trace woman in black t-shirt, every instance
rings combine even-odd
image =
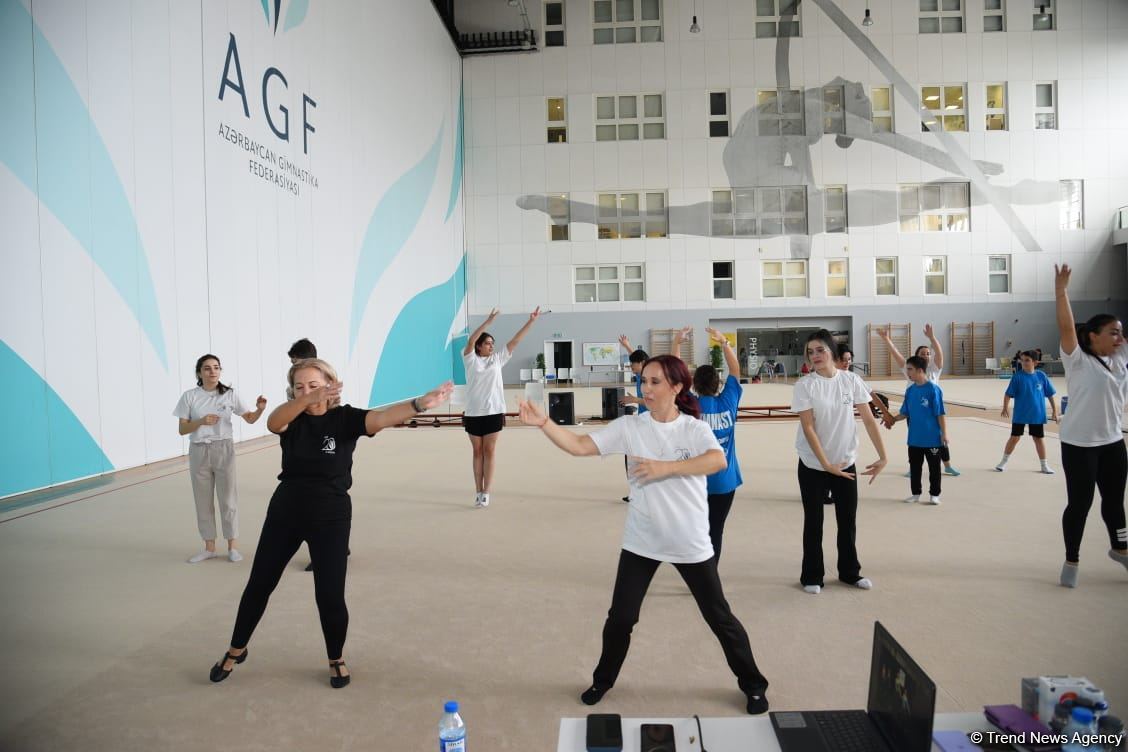
[[[320,359],[306,359],[292,365],[287,379],[294,398],[272,411],[266,426],[281,438],[282,464],[281,481],[271,499],[246,587],[241,598],[229,650],[211,669],[210,678],[215,683],[227,678],[235,664],[246,660],[248,641],[265,610],[267,603],[287,564],[303,541],[307,542],[314,567],[315,593],[331,671],[330,682],[335,689],[348,685],[350,678],[342,656],[349,618],[344,596],[351,517],[350,496],[352,460],[357,440],[404,421],[447,400],[452,389],[450,381],[416,399],[379,410],[366,410],[339,404],[341,384],[333,367]]]

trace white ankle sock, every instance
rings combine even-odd
[[[1063,564],[1060,577],[1060,584],[1066,587],[1075,588],[1078,580],[1078,566],[1075,564],[1070,564],[1068,561]]]
[[[1004,454],[1000,462],[996,465],[995,469],[1002,472],[1010,458],[1010,454]]]
[[[807,585],[803,586],[803,590],[807,593],[812,594],[819,594],[821,591],[821,586],[817,585]]]
[[[187,560],[187,563],[193,564],[201,562],[209,559],[214,558],[218,555],[217,552],[204,550],[194,555]]]

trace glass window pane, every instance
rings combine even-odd
[[[614,283],[602,283],[598,285],[598,302],[611,302],[618,301],[620,288],[618,282]]]
[[[732,192],[735,211],[739,214],[749,214],[755,212],[754,194],[753,189],[736,189]]]
[[[1039,14],[1035,13],[1033,19],[1033,30],[1052,30],[1053,26],[1051,14]]]
[[[630,216],[638,216],[639,212],[639,195],[634,193],[622,194],[620,198],[620,205],[621,215],[625,217]]]
[[[596,125],[596,141],[612,141],[616,140],[617,129],[615,125]]]
[[[876,291],[878,295],[896,295],[896,281],[894,277],[879,277],[877,280]]]
[[[750,237],[758,235],[757,219],[748,217],[738,217],[735,222],[735,230],[734,235],[742,237]]]
[[[941,275],[931,275],[925,277],[925,294],[945,294],[945,278]]]
[[[712,236],[717,237],[725,237],[732,236],[733,232],[733,221],[730,219],[713,219],[711,229]]]
[[[1007,257],[998,256],[989,257],[989,271],[1007,271],[1008,261]]]
[[[665,215],[656,217],[652,216],[647,218],[646,223],[646,237],[653,238],[667,237],[667,228]]]
[[[793,118],[791,119],[785,119],[780,121],[780,133],[783,135],[804,135],[804,121],[799,118]]]
[[[789,261],[784,263],[784,271],[787,276],[791,276],[800,275],[805,276],[806,272],[806,265],[805,261]]]
[[[776,4],[775,0],[757,0],[756,5],[756,13],[760,16],[774,16],[776,12]]]
[[[710,137],[725,137],[729,136],[729,124],[727,120],[714,121],[709,122],[709,133]]]
[[[662,193],[646,193],[646,212],[651,215],[662,215],[665,211],[665,195]]]
[[[780,21],[778,37],[800,37],[800,23],[797,21]]]
[[[732,201],[732,191],[712,191],[712,210],[713,214],[731,214],[733,210]]]
[[[732,278],[732,262],[712,262],[712,274],[714,278]]]
[[[613,222],[612,223],[600,222],[598,226],[598,231],[597,235],[598,239],[616,239],[619,237],[618,224]]]
[[[941,30],[945,33],[958,33],[963,31],[963,19],[960,17],[945,17],[941,19]]]
[[[942,257],[924,257],[925,273],[940,273],[944,271],[945,259]]]
[[[845,190],[839,187],[828,187],[825,192],[826,206],[826,211],[831,212],[840,213],[845,211]]]
[[[873,132],[892,132],[892,118],[890,117],[881,116],[881,117],[873,117]]]
[[[561,98],[549,98],[547,101],[547,117],[550,122],[555,122],[564,121],[564,100]]]
[[[634,20],[634,0],[616,0],[615,7],[615,11],[616,21],[629,21]]]
[[[1000,130],[998,131],[1006,130],[1005,123],[1005,115],[986,115],[986,129],[989,130]]]
[[[756,22],[755,27],[755,34],[756,38],[775,38],[776,24],[773,22]]]
[[[964,86],[944,86],[944,102],[945,109],[964,109]]]
[[[638,140],[639,136],[639,128],[637,124],[625,124],[619,126],[619,133],[618,131],[619,140]]]
[[[597,97],[596,102],[596,115],[597,119],[615,119],[615,97]]]
[[[727,114],[727,93],[723,92],[713,92],[709,94],[710,106],[710,116],[723,116]]]
[[[783,234],[783,221],[779,218],[765,218],[760,221],[760,236],[777,236]]]
[[[545,7],[546,13],[546,25],[555,26],[563,25],[563,2],[554,2],[552,3],[547,3]]]
[[[998,32],[1003,31],[1003,16],[984,16],[984,32]]]
[[[1056,129],[1056,115],[1052,114],[1036,114],[1035,119],[1035,125],[1036,129]]]
[[[575,271],[575,279],[578,281],[591,281],[595,279],[595,267],[577,267]]]
[[[957,208],[968,208],[969,204],[968,195],[968,184],[964,183],[954,183],[943,183],[943,206],[950,209]]]
[[[614,30],[610,28],[598,28],[593,30],[593,40],[594,44],[611,44],[614,40]]]
[[[940,33],[940,26],[939,19],[935,17],[928,17],[926,18],[920,18],[918,22],[918,33]]]
[[[936,211],[942,208],[942,195],[941,186],[937,185],[925,185],[920,187],[920,206],[922,211]]]
[[[959,213],[947,216],[946,231],[958,231],[963,232],[969,230],[968,214]]]
[[[577,284],[575,287],[575,300],[577,303],[584,302],[595,302],[596,289],[594,284]]]
[[[985,10],[1002,10],[1002,0],[985,0],[984,6]]]
[[[801,188],[784,188],[783,192],[785,204],[785,211],[788,213],[801,213],[805,211],[805,189]]]
[[[919,217],[915,215],[910,216],[900,216],[900,231],[905,232],[916,232],[920,231],[920,224]]]
[[[882,274],[895,274],[896,270],[896,260],[892,258],[877,258],[875,266],[877,273]]]
[[[988,109],[1000,109],[1005,107],[1005,87],[1001,84],[991,84],[986,87],[986,97]]]
[[[565,221],[567,221],[569,210],[567,195],[550,195],[548,198],[548,210],[551,217],[556,218],[561,218]]]
[[[761,90],[757,92],[757,104],[763,111],[776,112],[777,91],[773,90]]]
[[[871,95],[872,107],[874,111],[890,111],[890,90],[886,87],[877,87],[872,89]]]
[[[767,298],[776,297],[783,297],[783,279],[765,279],[763,282],[763,296]]]
[[[634,96],[620,96],[618,99],[618,116],[621,118],[627,118],[632,119],[638,117],[637,110],[637,98]]]
[[[615,30],[615,43],[634,43],[636,40],[636,28],[632,26],[630,27],[617,27]]]
[[[928,232],[937,232],[943,230],[943,219],[942,215],[933,214],[921,216],[921,230]]]
[[[785,297],[805,297],[807,293],[805,277],[800,279],[789,278],[785,280]]]
[[[991,274],[989,277],[989,293],[1005,293],[1009,292],[1009,277],[1005,274]]]
[[[641,26],[639,32],[640,36],[639,38],[641,42],[662,42],[662,26]]]
[[[645,300],[644,293],[644,284],[640,282],[630,282],[624,284],[623,288],[625,301],[641,301]]]
[[[599,218],[616,218],[618,215],[618,206],[616,194],[598,194]]]
[[[624,267],[624,279],[642,279],[642,265],[629,265]]]
[[[932,86],[926,86],[921,88],[922,106],[931,110],[935,110],[940,108],[940,95],[941,91],[940,87]]]
[[[785,234],[790,235],[806,235],[806,222],[805,218],[789,218],[784,220],[784,225],[783,229]]]
[[[660,0],[642,0],[641,7],[641,20],[659,20]]]
[[[604,267],[599,267],[599,280],[603,281],[612,280],[618,280],[618,267]]]
[[[763,262],[763,274],[766,276],[781,276],[783,271],[783,266],[782,262]]]
[[[846,222],[844,217],[840,216],[827,216],[825,219],[826,232],[831,233],[841,233],[846,231]]]
[[[1036,84],[1036,106],[1041,107],[1053,107],[1053,84]]]
[[[713,280],[713,297],[716,299],[729,299],[734,297],[733,292],[733,281],[731,279]]]
[[[626,238],[642,238],[642,223],[638,221],[623,221],[621,224],[621,237]]]
[[[919,0],[919,10],[924,12],[933,11],[938,11],[939,9],[938,0]]]
[[[653,95],[644,95],[644,115],[648,118],[662,117],[663,113],[662,100],[662,95],[655,94]]]
[[[555,241],[565,241],[569,239],[569,230],[568,225],[559,225],[553,224],[550,228],[550,240]]]
[[[962,115],[956,116],[943,116],[943,129],[946,131],[961,132],[967,131],[966,122],[966,118]]]
[[[547,143],[565,143],[567,140],[567,133],[566,128],[547,128]]]
[[[780,214],[782,209],[780,189],[774,188],[763,188],[757,189],[758,203],[761,213],[770,214]]]
[[[845,296],[848,294],[847,285],[847,280],[843,277],[833,277],[827,279],[827,295],[830,297]]]
[[[612,21],[612,5],[611,0],[595,0],[593,11],[593,20],[597,23],[606,23]]]
[[[664,124],[662,123],[645,123],[643,129],[643,135],[645,139],[665,139]]]
[[[802,98],[800,90],[787,89],[779,92],[780,100],[780,112],[786,114],[797,114],[801,113]]]
[[[828,260],[828,275],[842,276],[846,274],[846,260]]]
[[[824,87],[823,91],[824,111],[829,112],[840,112],[842,109],[842,103],[843,91],[842,87]]]
[[[779,15],[783,16],[786,15],[795,15],[798,11],[797,9],[799,0],[780,0],[779,5]]]

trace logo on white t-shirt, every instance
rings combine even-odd
[[[330,436],[323,436],[323,444],[321,449],[324,453],[333,455],[335,454],[336,444],[335,438]]]
[[[691,456],[689,448],[679,448],[674,452],[677,461],[682,461],[690,459]]]
[[[840,394],[841,403],[844,405],[853,405],[852,393],[848,391],[841,391]]]

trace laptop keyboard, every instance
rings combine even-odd
[[[816,724],[829,748],[838,752],[884,752],[885,748],[876,737],[867,714],[857,711],[822,711],[813,714]]]

